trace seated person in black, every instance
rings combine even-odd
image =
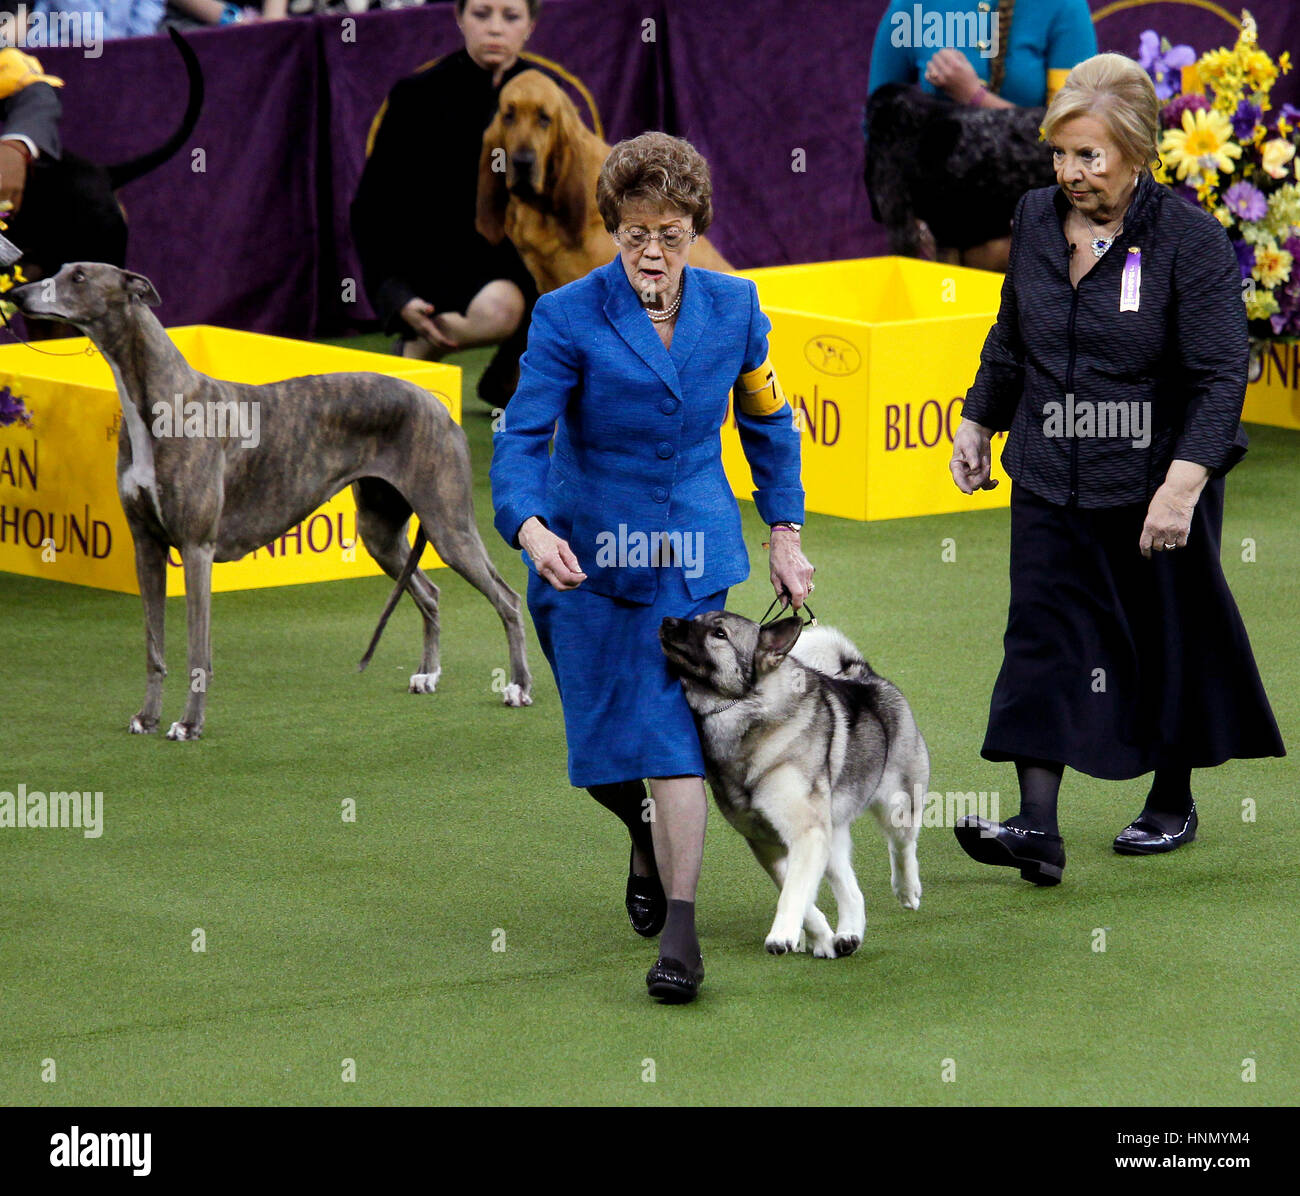
[[[397,83],[390,94],[351,209],[351,224],[367,294],[385,330],[401,336],[403,355],[435,360],[454,350],[490,344],[502,345],[478,385],[481,399],[502,406],[513,392],[536,286],[509,240],[493,247],[475,229],[478,170],[483,132],[494,117],[501,86],[530,65],[518,56],[534,26],[540,0],[457,0],[457,18],[466,47]]]

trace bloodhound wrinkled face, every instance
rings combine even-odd
[[[484,135],[480,164],[478,228],[492,241],[504,235],[503,219],[506,204],[510,196],[537,209],[555,214],[574,236],[580,235],[588,217],[585,175],[580,158],[582,136],[586,131],[573,103],[554,81],[540,71],[524,70],[501,89],[496,116]]]

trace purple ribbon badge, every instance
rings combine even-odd
[[[1141,275],[1141,250],[1137,247],[1130,247],[1127,252],[1122,275],[1119,308],[1120,312],[1131,311],[1135,312],[1139,310]]]

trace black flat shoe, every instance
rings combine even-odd
[[[970,857],[981,863],[1019,868],[1021,877],[1041,886],[1052,886],[1060,883],[1066,860],[1062,839],[1044,832],[1007,825],[968,815],[958,820],[954,832],[959,844]]]
[[[1113,846],[1116,853],[1128,855],[1145,855],[1167,853],[1193,841],[1198,825],[1198,817],[1194,803],[1181,830],[1174,834],[1163,833],[1153,824],[1144,822],[1141,816],[1122,831],[1114,840]]]
[[[667,899],[658,876],[639,877],[632,872],[630,859],[625,898],[625,904],[630,922],[634,930],[644,937],[655,937],[663,930],[667,916]]]
[[[692,1001],[697,995],[704,976],[702,958],[693,969],[675,959],[660,957],[647,974],[646,980],[649,994],[663,1003],[684,1003]]]

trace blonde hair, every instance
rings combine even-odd
[[[1051,142],[1060,126],[1078,117],[1091,116],[1101,120],[1126,159],[1146,172],[1159,162],[1159,106],[1154,86],[1146,71],[1132,59],[1116,53],[1103,53],[1087,59],[1075,66],[1049,106],[1042,124],[1043,135]]]

